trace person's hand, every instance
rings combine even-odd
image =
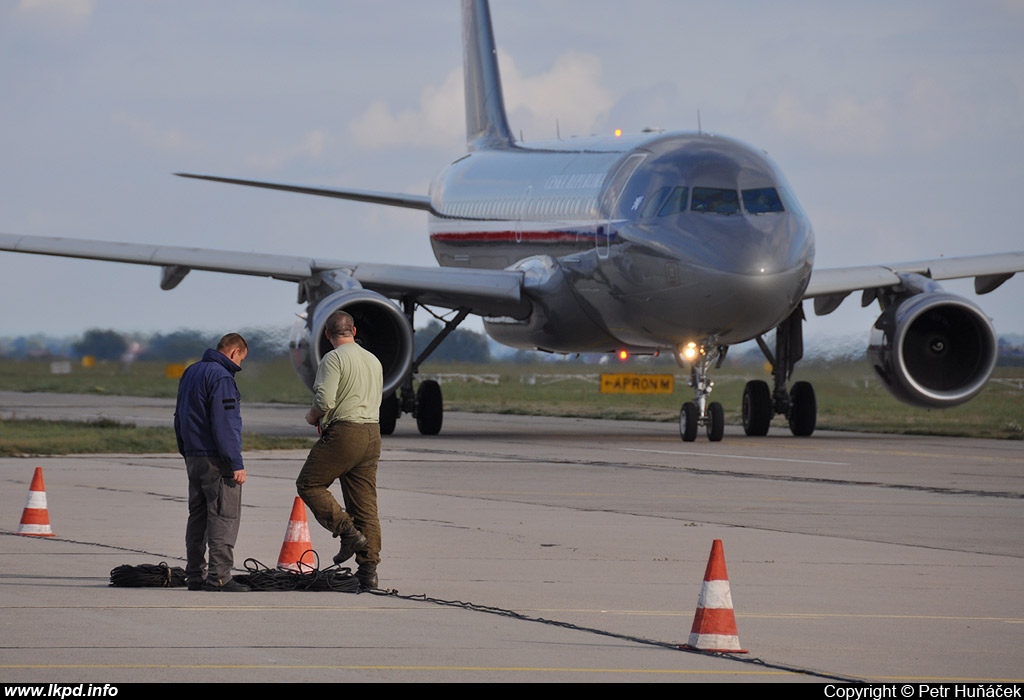
[[[246,471],[243,469],[239,470],[236,470],[233,472],[234,480],[239,485],[243,484],[246,480]]]

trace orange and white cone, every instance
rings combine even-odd
[[[313,552],[306,514],[305,504],[300,497],[295,497],[291,514],[277,564],[278,569],[294,571],[310,571],[316,568],[316,558]]]
[[[748,653],[740,646],[722,544],[722,540],[714,540],[690,634],[686,647],[715,652]]]
[[[49,537],[54,536],[49,520],[42,468],[36,466],[17,534],[26,536]]]

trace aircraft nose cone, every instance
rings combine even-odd
[[[786,317],[799,302],[810,277],[814,251],[813,234],[806,222],[790,216],[755,217],[689,216],[686,225],[646,232],[651,254],[645,265],[635,256],[624,255],[621,260],[630,260],[623,278],[648,280],[650,284],[637,286],[637,303],[628,308],[630,319],[667,338],[685,335],[689,337],[715,337],[728,344],[745,341],[774,327]]]
[[[771,219],[756,217],[738,217],[735,222],[718,222],[713,236],[701,236],[707,265],[725,272],[757,278],[768,276],[785,275],[807,266],[814,253],[813,236],[810,229],[791,216],[776,216]]]

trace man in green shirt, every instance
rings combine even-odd
[[[345,311],[335,311],[325,323],[325,334],[334,349],[321,359],[316,375],[312,405],[305,417],[308,424],[318,426],[320,438],[309,454],[296,481],[298,493],[321,525],[341,540],[340,552],[333,559],[339,565],[355,554],[358,567],[357,576],[363,589],[377,588],[377,565],[380,561],[381,535],[377,506],[376,475],[381,446],[379,412],[382,396],[383,374],[379,360],[355,342],[356,333],[353,318]],[[340,482],[345,508],[341,507],[328,488],[336,479]]]

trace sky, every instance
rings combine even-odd
[[[459,6],[455,0],[357,2],[232,0],[143,3],[126,0],[12,0],[0,4],[0,231],[416,265],[434,265],[423,212],[174,178],[181,171],[263,180],[424,194],[433,175],[465,151]],[[492,13],[511,128],[526,141],[651,127],[690,130],[701,128],[760,146],[780,165],[815,227],[819,268],[1024,250],[1024,2],[923,0],[843,2],[804,1],[687,3],[676,0],[493,0]],[[73,336],[91,328],[163,333],[186,327],[214,331],[289,325],[300,311],[294,283],[193,271],[173,292],[159,290],[159,268],[0,253],[0,337],[36,333]],[[1024,333],[1024,274],[990,295],[975,298],[970,281],[943,285],[980,303],[1001,333]],[[864,337],[878,313],[851,297],[832,316],[809,319],[807,334]]]

